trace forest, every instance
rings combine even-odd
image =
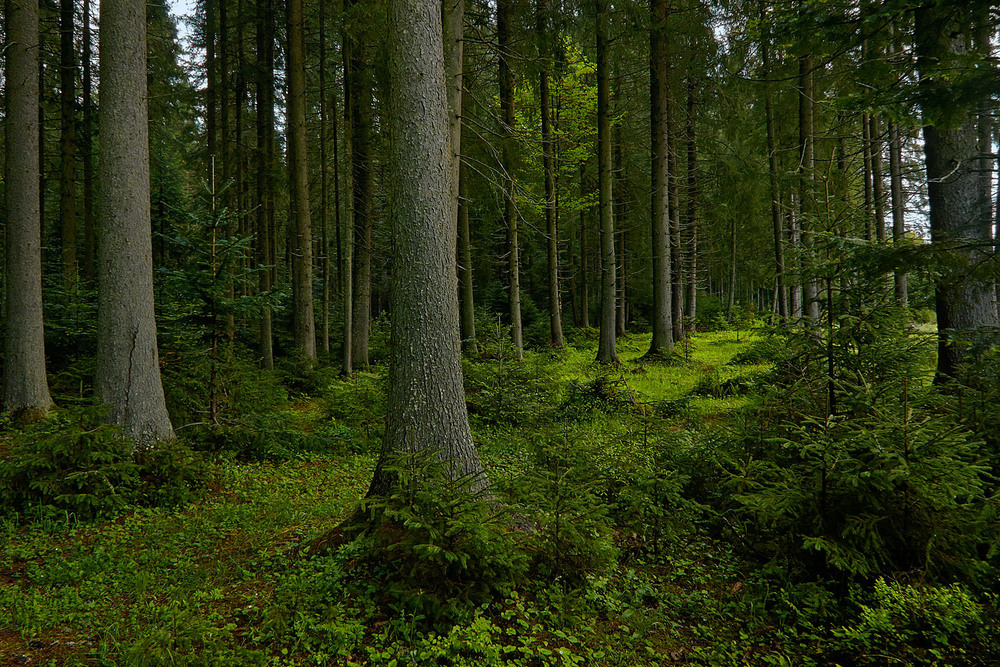
[[[972,0],[206,0],[174,5],[126,0],[7,0],[2,10],[2,410],[0,414],[0,665],[464,665],[1000,665],[1000,168],[998,3]]]

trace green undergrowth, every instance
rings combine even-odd
[[[843,408],[836,420],[822,420],[823,354],[810,336],[740,331],[697,333],[664,363],[644,360],[649,335],[620,338],[618,366],[597,365],[593,337],[577,331],[565,350],[529,350],[520,364],[499,343],[463,363],[473,434],[491,480],[488,492],[472,492],[475,480],[449,480],[434,457],[392,462],[401,483],[392,495],[362,502],[380,445],[386,406],[384,366],[343,379],[329,369],[287,363],[256,388],[244,387],[245,369],[237,367],[214,423],[197,418],[198,378],[187,378],[170,392],[184,398],[192,420],[154,464],[126,454],[125,443],[89,408],[60,411],[53,420],[0,435],[0,642],[0,664],[101,665],[666,665],[994,664],[1000,654],[996,592],[982,583],[992,573],[989,531],[996,514],[979,438],[926,387],[909,386],[906,373],[925,373],[925,342],[869,349],[852,338],[836,361],[845,371],[834,395]],[[867,393],[848,381],[863,362],[871,371],[888,351],[914,364]]]

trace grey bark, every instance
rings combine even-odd
[[[395,241],[393,255],[391,348],[385,444],[368,495],[385,494],[395,481],[384,465],[391,455],[422,450],[437,450],[451,478],[469,478],[475,491],[485,486],[486,480],[471,436],[462,380],[455,253],[456,225],[441,223],[450,219],[453,206],[448,114],[444,76],[440,4],[425,0],[390,0],[390,89],[388,123],[390,135],[389,168],[389,214]]]
[[[371,66],[367,59],[369,46],[360,35],[362,30],[345,30],[346,56],[349,60],[348,75],[350,79],[350,138],[353,201],[352,205],[351,286],[351,369],[368,367],[371,312],[371,272],[372,264],[374,183],[371,152],[372,104]],[[347,10],[355,10],[359,0],[348,0]]]
[[[449,133],[451,144],[451,160],[450,173],[452,180],[451,200],[452,204],[452,220],[457,218],[458,232],[458,272],[460,296],[460,325],[462,348],[471,355],[477,352],[472,274],[471,244],[468,208],[468,178],[462,157],[464,37],[464,0],[444,0],[442,4],[445,73],[449,115]]]
[[[304,21],[302,0],[288,0],[287,10],[288,51],[287,70],[288,84],[289,162],[291,191],[290,195],[295,227],[292,268],[294,288],[293,315],[293,333],[296,346],[309,359],[316,359],[316,343],[312,286],[312,238],[307,144],[304,47]]]
[[[953,378],[969,351],[968,343],[977,338],[975,331],[983,327],[996,327],[998,323],[993,282],[971,273],[973,268],[987,259],[992,251],[991,216],[980,195],[979,177],[977,173],[979,154],[974,110],[955,100],[944,72],[964,59],[970,52],[970,27],[973,23],[972,7],[933,6],[916,9],[915,44],[923,98],[923,130],[932,244],[950,250],[957,265],[943,273],[936,284],[936,299],[939,343],[936,383]]]
[[[784,227],[781,212],[781,200],[778,181],[777,142],[773,103],[773,93],[769,78],[771,71],[769,38],[765,35],[761,36],[761,51],[764,86],[765,117],[768,159],[773,241],[775,266],[775,285],[778,315],[782,319],[789,318],[788,292],[785,285]],[[759,13],[762,26],[766,25],[765,20],[765,1],[759,0]]]
[[[95,274],[96,250],[96,225],[94,199],[93,134],[92,63],[91,0],[83,0],[82,43],[83,47],[82,56],[83,69],[82,94],[82,135],[81,139],[83,179],[84,235],[84,255],[83,272],[88,281],[93,281]]]
[[[272,288],[271,280],[272,272],[268,267],[274,264],[274,249],[271,241],[274,224],[274,189],[273,176],[274,154],[274,52],[272,0],[260,0],[257,5],[257,61],[256,65],[257,105],[256,132],[258,151],[257,157],[256,180],[258,204],[256,226],[256,250],[258,269],[258,290],[261,295],[268,295]],[[259,352],[263,368],[270,370],[274,368],[273,349],[272,314],[270,307],[264,304],[259,324]]]
[[[697,95],[694,78],[689,76],[687,87],[687,226],[689,242],[688,249],[687,291],[685,305],[688,331],[694,331],[697,311],[698,265],[698,203],[699,195],[696,121]]]
[[[883,173],[883,153],[881,131],[881,124],[876,116],[870,116],[869,122],[871,142],[872,192],[874,207],[874,213],[875,239],[881,243],[885,243],[887,239],[885,219],[885,203]]]
[[[892,219],[892,237],[894,245],[901,243],[905,237],[905,199],[902,182],[902,141],[898,126],[891,121],[888,126],[889,136],[890,174],[890,188]],[[897,269],[894,273],[894,292],[896,303],[902,306],[906,306],[908,302],[907,274]]]
[[[39,193],[38,70],[39,38],[38,3],[33,0],[8,0],[5,7],[7,44],[6,53],[5,183],[6,187],[6,269],[7,311],[3,409],[17,420],[32,420],[45,414],[53,405],[46,378],[43,318]]]
[[[598,132],[597,149],[599,181],[598,187],[601,237],[600,259],[601,277],[601,312],[597,361],[601,363],[619,363],[616,348],[616,255],[615,251],[612,188],[612,157],[610,93],[610,82],[608,56],[608,0],[595,0],[597,9],[597,47],[596,51]]]
[[[100,216],[97,371],[94,388],[101,402],[110,406],[109,421],[122,427],[124,434],[134,439],[137,447],[147,448],[175,436],[166,408],[159,368],[154,307],[150,218],[146,45],[146,3],[140,0],[101,0],[100,7],[101,40],[99,48],[101,104],[99,110]]]
[[[536,30],[542,67],[539,76],[539,91],[545,199],[545,213],[547,240],[549,318],[550,322],[550,345],[556,348],[562,348],[564,344],[562,328],[562,311],[559,282],[558,231],[556,211],[556,196],[553,142],[550,117],[549,63],[550,58],[546,0],[536,0]]]
[[[516,119],[513,76],[511,61],[514,55],[511,42],[512,0],[497,0],[497,29],[499,56],[499,99],[501,115],[502,164],[504,187],[504,206],[503,217],[508,236],[508,270],[509,290],[508,295],[512,342],[517,360],[523,359],[523,345],[520,294],[520,268],[517,213],[515,197],[514,153],[514,134]]]
[[[648,357],[672,355],[674,344],[671,300],[671,256],[670,252],[668,171],[667,150],[667,60],[666,25],[668,0],[650,0],[650,7],[653,23],[650,33],[650,89],[651,171],[651,220],[653,293],[652,340]]]
[[[74,15],[75,5],[73,0],[60,0],[60,105],[61,109],[60,166],[60,209],[62,252],[64,283],[68,293],[73,291],[78,280],[77,247],[76,145],[76,54],[74,40]]]

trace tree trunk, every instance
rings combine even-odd
[[[608,46],[608,0],[595,0],[597,9],[597,48],[596,52],[598,133],[597,149],[599,180],[599,201],[601,240],[601,313],[597,362],[618,364],[616,347],[616,255],[615,251],[612,188],[612,154],[609,64],[607,52]]]
[[[653,24],[650,33],[650,78],[651,180],[652,185],[651,198],[652,275],[653,285],[652,341],[647,356],[654,357],[669,356],[673,351],[674,345],[672,313],[670,232],[668,174],[667,108],[668,104],[667,74],[668,70],[666,32],[668,1],[664,0],[649,0]]]
[[[270,266],[275,263],[274,250],[271,240],[274,223],[274,190],[273,175],[274,153],[274,60],[273,15],[272,0],[259,0],[257,7],[257,100],[256,129],[258,152],[257,156],[256,181],[258,203],[257,214],[257,235],[258,293],[264,297],[272,291]],[[272,314],[269,305],[263,305],[259,326],[259,352],[263,368],[270,370],[274,368],[273,349]]]
[[[894,244],[902,243],[905,237],[905,197],[902,184],[902,141],[898,126],[891,121],[889,125],[890,177],[890,186],[893,227],[892,239]],[[906,306],[908,301],[907,274],[897,269],[894,274],[894,291],[896,303],[902,306]]]
[[[350,84],[351,142],[353,205],[352,209],[353,227],[352,259],[351,368],[366,368],[369,363],[369,347],[371,312],[371,270],[372,264],[374,181],[372,171],[371,143],[372,119],[372,92],[368,59],[368,45],[358,35],[362,30],[345,30],[345,42],[350,60],[349,72]],[[358,0],[348,0],[348,10],[356,12]],[[354,20],[362,20],[355,15]]]
[[[292,269],[294,289],[293,316],[293,331],[296,347],[310,360],[316,359],[316,348],[312,285],[312,243],[307,144],[304,47],[304,21],[302,0],[288,0],[287,30],[288,34],[288,53],[287,68],[288,86],[289,160],[291,192],[290,196],[295,226]]]
[[[464,394],[462,378],[455,257],[456,224],[440,224],[454,213],[448,117],[444,75],[440,5],[419,0],[390,0],[390,91],[388,120],[390,136],[390,218],[394,237],[391,343],[388,402],[385,442],[368,495],[384,495],[395,481],[385,465],[391,455],[428,449],[437,450],[451,479],[470,479],[473,491],[485,487],[486,479],[472,440]]]
[[[458,273],[460,296],[460,328],[462,349],[471,354],[477,354],[470,233],[468,203],[468,175],[462,160],[462,140],[464,108],[463,83],[464,53],[464,0],[445,0],[442,5],[445,74],[448,103],[449,133],[451,141],[451,158],[450,173],[452,181],[451,199],[453,219],[457,216],[458,246]]]
[[[504,205],[503,220],[508,236],[509,311],[512,342],[517,360],[523,359],[523,346],[520,295],[520,269],[517,210],[515,202],[514,145],[514,135],[516,120],[514,104],[514,82],[511,62],[513,55],[511,40],[512,14],[512,0],[497,0],[497,30],[499,54],[499,99],[501,115],[502,175],[504,190]]]
[[[77,254],[76,139],[76,91],[75,87],[76,65],[76,56],[74,40],[74,0],[60,0],[60,100],[61,104],[60,179],[60,205],[62,256],[65,289],[70,293],[75,289],[78,277]]]
[[[864,202],[864,233],[866,241],[870,242],[875,240],[873,217],[874,206],[872,168],[872,148],[870,116],[866,113],[862,115],[862,135]]]
[[[547,240],[549,316],[550,322],[550,345],[561,349],[564,345],[562,327],[562,310],[559,285],[558,230],[556,215],[556,195],[553,144],[550,117],[549,64],[551,56],[550,50],[546,0],[536,0],[536,28],[541,63],[541,71],[539,75],[539,89],[542,149],[545,196],[545,213]]]
[[[687,292],[686,304],[687,331],[695,330],[697,309],[698,263],[698,199],[699,195],[696,123],[696,86],[693,76],[689,76],[687,88],[687,169],[687,225],[689,238],[688,251]]]
[[[878,242],[886,243],[885,206],[883,171],[883,155],[881,131],[881,124],[876,116],[870,116],[869,121],[871,142],[872,188],[872,193],[874,205],[874,213],[875,237]]]
[[[671,303],[673,334],[674,342],[681,342],[685,335],[683,324],[683,301],[684,291],[683,268],[683,258],[681,238],[680,216],[679,180],[677,175],[679,162],[677,146],[676,127],[674,120],[674,102],[672,96],[668,93],[666,112],[667,136],[667,180],[669,193],[668,206],[670,221],[670,245],[672,276],[671,285]]]
[[[322,316],[320,338],[323,351],[327,356],[330,351],[330,336],[329,332],[331,292],[329,224],[328,216],[329,174],[327,153],[328,133],[329,101],[326,92],[326,71],[327,67],[326,50],[326,31],[325,2],[321,2],[319,8],[319,54],[320,144],[321,193],[319,206],[321,237],[321,275],[322,279],[321,306]]]
[[[154,311],[150,217],[146,44],[146,3],[139,0],[102,0],[100,4],[100,85],[101,103],[99,107],[100,216],[97,372],[94,387],[101,402],[110,405],[109,421],[122,427],[124,434],[134,439],[137,447],[147,448],[175,436],[166,408],[159,368]]]
[[[626,299],[626,273],[625,232],[624,228],[625,214],[625,197],[624,158],[621,134],[621,124],[615,126],[614,133],[614,169],[612,181],[613,187],[613,213],[617,228],[616,261],[616,337],[623,337],[626,332],[627,308]]]
[[[39,177],[38,85],[39,31],[38,3],[33,1],[8,0],[5,9],[7,42],[5,79],[6,85],[5,152],[6,160],[5,169],[7,232],[6,243],[6,337],[3,409],[17,421],[32,421],[43,416],[53,405],[46,378],[43,319]]]
[[[580,326],[584,328],[590,328],[589,274],[588,265],[587,210],[581,207],[579,220],[580,248],[580,273],[581,277],[580,284],[581,319]],[[580,197],[582,202],[586,194],[585,177],[585,163],[581,162],[580,167]]]
[[[923,104],[923,129],[932,243],[951,252],[960,265],[945,272],[938,280],[936,287],[938,331],[938,361],[935,382],[942,382],[954,377],[969,350],[977,329],[998,325],[993,282],[971,275],[972,268],[987,260],[992,250],[991,216],[980,195],[979,177],[976,172],[979,156],[975,115],[968,105],[957,102],[948,82],[950,68],[964,62],[969,55],[970,40],[969,27],[973,24],[972,7],[933,6],[916,9],[915,43]]]
[[[83,195],[84,217],[84,256],[83,273],[87,280],[92,282],[95,276],[96,240],[96,226],[94,208],[93,128],[92,81],[92,63],[91,0],[83,0],[83,28],[82,32],[83,52],[82,128]]]
[[[800,213],[802,265],[810,269],[803,274],[811,274],[810,262],[813,252],[813,227],[816,223],[811,219],[815,206],[815,156],[814,61],[811,54],[800,58],[799,133],[801,151],[800,174]],[[805,311],[811,325],[818,325],[820,320],[819,284],[811,275],[803,275],[803,297]]]

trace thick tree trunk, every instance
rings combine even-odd
[[[39,39],[38,3],[31,0],[7,0],[5,10],[7,46],[5,50],[6,62],[5,174],[7,231],[6,242],[6,336],[3,409],[18,421],[30,421],[40,417],[53,405],[46,378],[43,318],[39,190],[38,73]]]
[[[608,0],[595,0],[597,9],[597,48],[596,52],[597,86],[598,138],[597,147],[599,182],[598,186],[601,239],[600,257],[601,277],[601,312],[597,361],[601,363],[619,363],[616,348],[616,255],[615,251],[612,188],[612,153],[609,64],[608,59]]]
[[[60,96],[61,118],[60,163],[60,206],[62,257],[65,288],[69,294],[74,290],[78,279],[77,248],[76,145],[76,54],[74,40],[74,15],[75,5],[73,0],[60,0]]]
[[[172,439],[174,434],[166,409],[159,368],[154,311],[150,217],[146,45],[146,4],[140,0],[102,0],[100,4],[100,85],[101,103],[99,111],[100,191],[100,217],[97,374],[94,387],[101,402],[110,405],[109,421],[122,427],[124,434],[134,439],[137,447],[153,447],[157,441]]]
[[[260,295],[268,295],[272,288],[270,267],[275,263],[274,249],[271,242],[274,219],[274,190],[273,175],[274,153],[274,49],[272,0],[260,0],[257,6],[257,69],[256,73],[257,95],[256,133],[258,150],[257,156],[256,181],[258,204],[256,226],[256,256],[258,268],[258,291]],[[262,367],[268,370],[274,369],[273,348],[272,315],[269,305],[263,305],[259,325],[259,351]]]
[[[515,201],[515,186],[514,163],[515,157],[514,134],[516,119],[514,104],[514,84],[511,63],[513,56],[511,39],[512,15],[512,0],[497,0],[497,29],[499,56],[499,99],[501,116],[502,176],[504,191],[504,205],[503,220],[508,236],[508,275],[509,285],[508,300],[512,342],[517,360],[523,359],[523,346],[520,295],[520,268],[517,211]]]
[[[992,240],[991,216],[980,195],[979,177],[976,172],[979,156],[975,117],[972,109],[957,102],[949,89],[948,72],[950,67],[965,61],[970,51],[969,26],[973,25],[972,8],[966,7],[924,7],[916,11],[915,44],[923,98],[923,128],[932,243],[949,250],[962,266],[949,270],[940,277],[936,286],[936,298],[939,343],[936,383],[954,377],[967,354],[976,330],[998,325],[993,282],[970,274],[971,270],[990,256]]]
[[[287,30],[288,34],[288,54],[287,69],[288,85],[289,161],[291,190],[290,195],[295,227],[292,269],[294,289],[293,324],[295,344],[307,359],[316,359],[316,345],[312,285],[312,240],[307,143],[304,47],[304,21],[302,0],[288,0]]]
[[[675,342],[683,341],[685,334],[683,323],[683,298],[684,294],[683,263],[680,218],[680,191],[677,173],[679,164],[674,119],[674,106],[672,98],[668,93],[666,112],[667,136],[667,180],[669,193],[668,208],[670,220],[670,246],[672,275],[671,286],[671,302],[673,337]]]
[[[487,484],[470,432],[462,379],[455,258],[456,224],[441,224],[454,212],[447,102],[445,92],[440,5],[420,0],[390,0],[390,91],[388,120],[390,136],[390,218],[394,237],[391,343],[388,404],[385,442],[368,495],[384,495],[395,481],[385,465],[390,456],[421,450],[437,450],[451,479],[469,478],[475,491]]]
[[[670,232],[668,174],[667,107],[668,103],[667,74],[668,70],[666,32],[666,25],[668,4],[667,0],[651,0],[650,7],[653,23],[650,34],[650,62],[651,196],[652,279],[653,286],[652,341],[647,355],[651,358],[672,355],[674,345],[672,308]]]

